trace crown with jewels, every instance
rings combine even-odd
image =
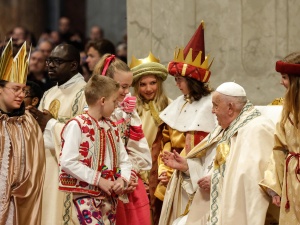
[[[138,59],[133,56],[132,55],[132,60],[130,64],[130,68],[133,73],[133,82],[135,83],[141,77],[144,75],[154,75],[161,78],[163,81],[166,80],[168,73],[166,68],[164,65],[160,64],[160,60],[157,58],[150,52],[148,56],[148,57],[142,59]]]
[[[28,70],[30,54],[30,51],[28,55],[27,53],[26,46],[26,42],[25,41],[14,58],[13,55],[13,46],[12,39],[10,39],[3,51],[0,58],[0,80],[4,80],[6,81],[24,84],[26,83]]]
[[[211,66],[213,61],[209,62],[210,57],[205,55],[204,32],[204,21],[202,21],[198,28],[191,39],[187,45],[184,49],[180,48],[175,48],[174,59],[168,65],[168,70],[169,74],[174,75],[180,75],[189,77],[197,80],[203,82],[208,82],[211,73],[209,70]]]

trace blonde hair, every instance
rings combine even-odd
[[[104,76],[93,75],[89,80],[84,90],[86,101],[88,105],[92,105],[96,103],[99,99],[103,97],[108,98],[119,90],[120,85],[116,81],[111,78]]]
[[[166,95],[165,94],[163,86],[163,81],[160,77],[153,75],[156,79],[157,83],[157,90],[155,96],[153,100],[154,104],[159,112],[160,112],[165,109],[168,105],[168,99]],[[141,79],[143,76],[140,77],[140,78],[133,83],[134,91],[134,95],[136,96],[137,100],[137,104],[136,108],[139,115],[140,116],[142,115],[143,107],[143,102],[145,101],[139,92],[139,87]],[[153,74],[149,74],[147,75],[151,75]]]
[[[130,69],[126,63],[119,59],[120,58],[115,57],[110,63],[105,74],[105,76],[107,76],[111,78],[114,78],[114,73],[118,70],[126,72],[129,72],[130,70]],[[105,66],[105,60],[109,57],[114,55],[111,54],[105,54],[100,60],[96,65],[93,71],[93,75],[101,75]]]
[[[282,127],[292,113],[292,118],[290,118],[294,124],[294,129],[299,128],[300,114],[300,77],[298,73],[297,75],[291,74],[287,74],[289,78],[289,82],[290,84],[288,88],[284,99],[284,103],[281,121],[280,122]],[[300,64],[300,52],[294,52],[285,57],[282,61],[287,63],[296,64]]]

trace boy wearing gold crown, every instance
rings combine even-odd
[[[1,54],[0,65],[0,128],[1,132],[0,151],[0,224],[37,225],[41,224],[41,212],[42,192],[44,180],[45,164],[45,155],[43,150],[44,146],[42,133],[37,122],[29,112],[25,111],[25,106],[23,102],[25,95],[26,78],[28,70],[28,56],[26,50],[26,41],[13,59],[13,51],[12,40],[10,40]]]

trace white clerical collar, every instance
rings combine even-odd
[[[80,80],[84,80],[83,76],[79,73],[77,73],[77,74],[73,76],[73,77],[63,84],[58,86],[58,88],[63,89],[65,89],[75,83],[79,81]]]

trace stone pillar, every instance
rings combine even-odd
[[[284,96],[285,89],[279,85],[280,76],[275,70],[275,62],[291,52],[300,50],[300,28],[298,24],[300,17],[300,2],[296,0],[250,0],[218,0],[214,1],[196,0],[168,0],[164,1],[156,0],[127,0],[128,56],[130,60],[132,55],[138,58],[146,57],[150,50],[161,59],[162,63],[166,65],[173,57],[173,53],[176,46],[181,47],[185,46],[202,20],[205,20],[205,32],[206,54],[210,54],[215,59],[211,68],[212,73],[210,83],[213,88],[226,81],[235,81],[244,87],[250,100],[256,104],[267,104],[277,97]],[[174,98],[181,93],[174,87],[175,83],[173,78],[169,77],[166,83],[168,96]]]
[[[5,1],[0,1],[0,13],[1,17],[0,22],[0,36],[1,42],[5,38],[6,34],[16,26],[23,26],[33,33],[37,39],[41,33],[45,28],[45,1],[37,0],[7,0]]]

